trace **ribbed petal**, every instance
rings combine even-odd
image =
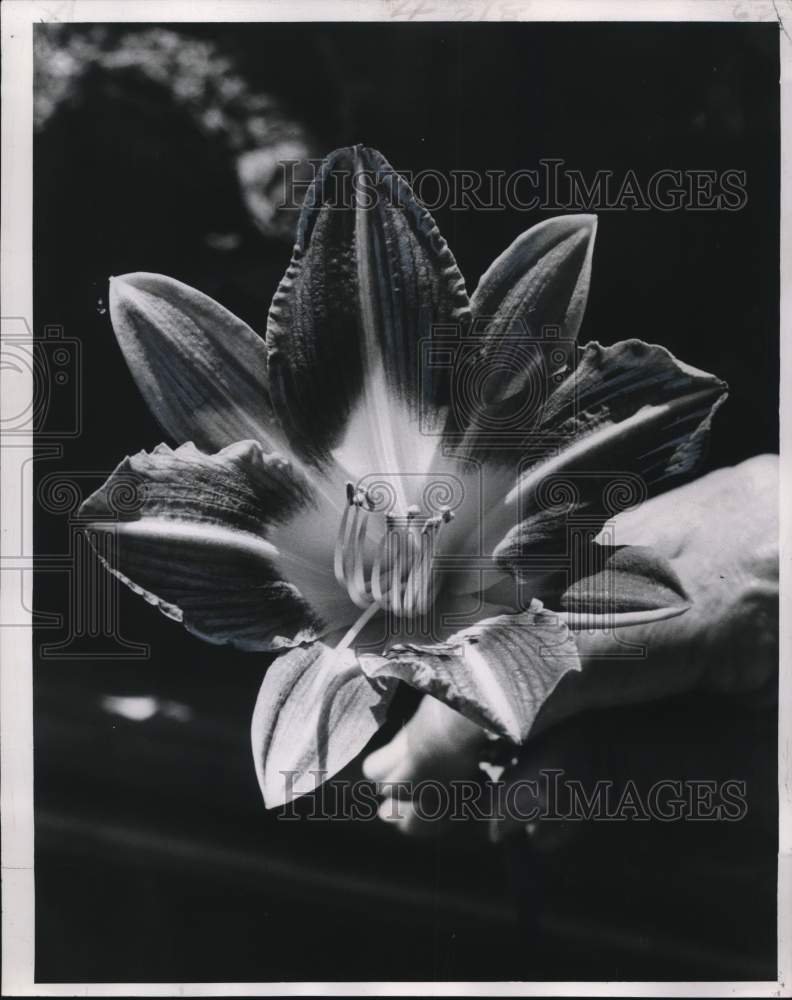
[[[243,649],[266,650],[313,638],[326,625],[340,628],[355,615],[355,608],[338,586],[325,586],[332,573],[330,537],[320,526],[329,518],[311,483],[282,456],[265,452],[257,441],[243,441],[207,456],[190,443],[173,450],[163,444],[150,454],[142,452],[121,462],[108,481],[84,503],[80,513],[90,533],[111,531],[117,538],[109,568],[134,590],[201,637],[215,643],[229,643]],[[300,560],[301,545],[311,541],[307,526],[313,522],[315,540],[324,542],[324,552],[308,550]],[[299,580],[283,570],[297,561],[303,569]],[[293,543],[296,553],[283,548],[286,541]]]
[[[381,656],[364,654],[358,659],[362,668],[371,679],[394,677],[437,698],[493,733],[519,744],[527,737],[538,711],[566,672],[581,669],[575,641],[563,620],[535,602],[531,609],[515,615],[501,615],[487,619],[454,635],[445,643],[425,646],[408,644],[394,645]]]
[[[307,196],[299,224],[293,259],[271,305],[267,332],[271,390],[276,409],[298,453],[314,461],[325,461],[335,449],[363,472],[398,472],[406,455],[408,471],[416,471],[416,448],[426,447],[427,437],[419,433],[419,419],[433,420],[438,407],[447,402],[447,371],[432,379],[422,357],[434,323],[455,324],[461,328],[468,322],[468,301],[463,282],[452,255],[431,217],[416,201],[407,184],[377,151],[358,146],[337,150],[328,157]]]
[[[267,808],[277,807],[296,797],[313,791],[321,782],[334,775],[359,753],[381,726],[396,685],[394,680],[371,681],[360,670],[354,652],[348,648],[340,654],[319,642],[305,648],[297,648],[280,656],[268,670],[261,687],[253,715],[251,737],[255,769]]]
[[[516,525],[496,548],[494,555],[500,567],[529,575],[536,556],[561,556],[567,553],[569,530],[575,528],[595,536],[604,523],[622,510],[643,500],[661,484],[667,485],[693,472],[701,457],[714,413],[727,395],[727,385],[714,376],[681,363],[663,348],[630,339],[607,348],[592,342],[579,351],[579,364],[548,400],[540,431],[558,443],[549,456],[528,464],[505,501],[514,509]]]
[[[471,299],[471,310],[475,318],[488,320],[488,330],[495,338],[501,330],[507,332],[517,323],[523,322],[536,337],[544,326],[556,325],[562,328],[564,338],[574,341],[580,328],[588,297],[592,256],[597,220],[595,215],[567,215],[545,220],[523,233],[495,260],[482,277]]]
[[[512,463],[525,435],[539,428],[543,407],[559,376],[569,368],[588,297],[596,223],[594,215],[571,215],[546,220],[521,235],[486,271],[471,299],[472,335],[457,350],[453,375],[452,402],[445,442],[455,445],[456,454],[488,459],[499,464]]]
[[[111,278],[109,304],[113,328],[135,381],[148,405],[169,437],[177,444],[190,440],[209,452],[248,437],[259,441],[269,450],[284,447],[284,439],[274,417],[268,389],[265,342],[237,317],[207,296],[170,277],[142,272]]]

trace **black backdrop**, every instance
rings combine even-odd
[[[545,865],[520,850],[497,851],[469,833],[438,844],[410,843],[377,824],[278,823],[260,804],[247,743],[248,720],[263,669],[255,658],[206,647],[127,592],[120,595],[121,632],[128,641],[150,644],[150,659],[41,655],[41,644],[62,639],[62,631],[40,628],[35,638],[37,977],[42,980],[224,980],[416,978],[774,978],[775,838],[746,824],[731,840],[714,842],[715,833],[629,833]],[[173,28],[187,38],[213,39],[252,84],[268,92],[312,134],[319,153],[357,141],[380,148],[398,169],[517,171],[554,156],[589,175],[602,168],[645,177],[662,168],[746,170],[748,202],[739,212],[602,211],[583,339],[611,342],[633,335],[657,343],[731,383],[731,397],[717,417],[708,463],[714,467],[777,448],[779,135],[777,25],[509,24],[204,25]],[[82,434],[64,442],[63,457],[40,462],[38,473],[110,470],[123,455],[158,443],[162,437],[132,384],[99,301],[109,275],[144,269],[173,275],[213,295],[261,332],[276,283],[289,260],[289,242],[266,239],[247,221],[228,154],[152,90],[128,83],[92,87],[90,77],[80,98],[51,118],[37,136],[35,151],[35,325],[60,324],[82,347]],[[549,214],[440,210],[435,215],[472,289],[485,267],[520,231]],[[746,731],[737,706],[708,706],[713,734],[742,730],[749,775],[773,796],[773,725]],[[103,695],[154,695],[188,706],[190,723],[163,716],[137,723],[101,710]],[[68,544],[69,520],[51,509],[36,513],[37,553],[61,553]],[[66,577],[39,573],[36,584],[37,609],[65,613],[69,597]],[[653,709],[655,723],[675,727],[688,704]],[[240,235],[230,250],[205,236],[231,230]],[[617,721],[629,735],[633,716]]]

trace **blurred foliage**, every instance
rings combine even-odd
[[[296,212],[277,210],[282,198],[280,160],[302,161],[319,155],[305,125],[288,114],[276,98],[258,89],[241,73],[234,57],[222,51],[214,41],[193,37],[166,27],[119,31],[97,24],[82,29],[67,25],[53,25],[35,34],[34,126],[44,130],[57,114],[86,110],[98,92],[105,100],[118,102],[120,108],[131,93],[146,96],[156,109],[182,112],[208,140],[221,146],[234,161],[242,196],[255,224],[268,236],[292,237]]]

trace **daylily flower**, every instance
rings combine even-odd
[[[110,314],[115,334],[144,398],[173,443],[126,458],[83,508],[89,532],[112,531],[119,537],[111,571],[148,600],[208,642],[279,654],[264,676],[251,727],[256,771],[268,807],[315,788],[317,770],[330,777],[357,755],[382,723],[398,680],[440,699],[493,734],[518,743],[526,739],[539,709],[566,671],[581,669],[573,630],[661,619],[687,610],[685,591],[667,562],[645,549],[595,542],[626,482],[646,491],[692,471],[726,384],[676,360],[663,348],[632,340],[610,346],[574,344],[587,300],[596,220],[583,214],[550,219],[523,233],[487,270],[470,300],[455,260],[431,217],[381,155],[360,145],[330,153],[305,199],[292,259],[270,307],[266,341],[212,299],[168,277],[139,272],[110,280]],[[115,510],[112,496],[132,479],[140,486],[137,509]]]

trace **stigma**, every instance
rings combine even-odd
[[[453,511],[444,506],[435,514],[426,513],[417,505],[411,505],[402,511],[391,510],[384,513],[377,511],[368,491],[355,486],[351,482],[346,484],[346,503],[341,519],[334,552],[334,572],[337,580],[347,591],[351,600],[363,610],[374,604],[398,617],[411,619],[425,615],[431,608],[435,594],[435,574],[433,568],[438,538],[442,530],[454,517]]]

